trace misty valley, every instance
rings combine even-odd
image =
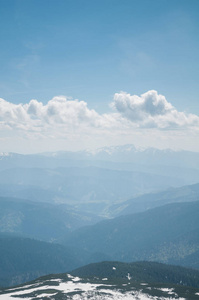
[[[101,148],[95,151],[63,152],[50,152],[35,154],[0,153],[0,299],[26,298],[33,299],[198,299],[199,293],[199,152],[160,150],[153,148],[139,149],[130,144],[122,146]]]

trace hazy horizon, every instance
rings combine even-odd
[[[199,150],[193,150],[179,149],[181,148],[175,149],[170,148],[146,147],[142,147],[136,146],[133,144],[122,144],[118,145],[119,144],[115,145],[105,146],[100,147],[90,148],[85,148],[73,150],[68,149],[63,149],[52,151],[54,150],[38,151],[27,152],[21,151],[22,152],[8,151],[2,151],[0,152],[0,156],[4,156],[8,155],[12,153],[14,154],[25,155],[40,155],[58,153],[68,153],[66,152],[76,153],[87,152],[93,154],[93,155],[99,152],[100,151],[107,151],[110,149],[114,149],[120,147],[124,147],[129,145],[135,147],[136,151],[142,151],[140,152],[147,150],[152,150],[152,149],[160,151],[165,151],[182,152],[182,151],[195,153],[199,153]]]

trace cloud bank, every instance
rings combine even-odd
[[[109,141],[114,137],[117,141],[121,141],[124,136],[129,138],[124,142],[133,142],[132,137],[148,140],[149,133],[151,139],[157,140],[157,132],[159,132],[159,137],[163,138],[163,132],[181,132],[181,135],[198,134],[199,128],[199,116],[178,111],[172,104],[168,102],[164,96],[157,93],[157,91],[151,90],[139,96],[129,94],[124,92],[116,93],[111,104],[112,112],[101,114],[92,109],[90,109],[85,101],[74,100],[63,96],[57,96],[45,104],[36,100],[32,100],[28,103],[22,104],[14,104],[0,98],[0,137],[3,142],[9,139],[11,145],[12,137],[15,137],[15,144],[17,137],[30,140],[35,139],[50,139],[55,142],[58,139],[67,139],[73,142],[76,138],[76,143],[84,141],[92,142],[97,139]],[[154,133],[154,132],[156,132],[156,139]]]
[[[0,99],[0,119],[1,129],[3,127],[12,129],[31,130],[36,131],[51,127],[55,128],[56,126],[61,127],[64,129],[79,128],[79,126],[97,128],[113,128],[124,125],[124,127],[141,128],[147,127],[151,128],[155,127],[160,129],[181,128],[185,129],[187,127],[199,127],[199,116],[177,111],[166,99],[163,95],[159,95],[157,91],[151,90],[141,95],[140,97],[136,95],[131,95],[124,92],[116,93],[114,96],[114,100],[111,106],[116,112],[112,113],[99,115],[94,109],[89,109],[85,101],[72,100],[62,96],[55,97],[45,105],[43,103],[36,100],[32,100],[26,104],[13,104],[2,99]]]

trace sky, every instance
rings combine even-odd
[[[176,150],[199,151],[199,0],[55,0],[0,0],[0,148],[0,152],[34,153],[47,151],[91,149],[114,145],[133,144],[138,147],[170,148]]]

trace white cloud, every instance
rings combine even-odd
[[[77,100],[72,100],[63,96],[59,96],[55,97],[46,104],[33,99],[29,103],[23,104],[13,104],[0,98],[0,136],[1,144],[5,146],[6,151],[13,151],[9,146],[13,144],[13,148],[19,147],[19,151],[26,143],[26,148],[33,148],[39,152],[39,147],[45,151],[51,149],[55,150],[72,148],[75,149],[115,144],[132,143],[143,146],[151,145],[158,146],[169,144],[173,144],[173,140],[177,145],[177,139],[181,145],[188,142],[194,149],[194,144],[198,135],[199,127],[199,116],[178,111],[166,100],[164,96],[160,95],[155,91],[150,91],[140,96],[133,96],[124,92],[114,94],[114,100],[111,106],[115,111],[110,113],[100,114],[94,110],[89,108],[86,102]]]
[[[32,100],[26,104],[15,104],[8,102],[3,99],[0,99],[0,120],[1,128],[9,128],[12,130],[18,129],[20,130],[36,132],[40,131],[44,133],[51,130],[54,132],[58,130],[57,134],[62,134],[72,130],[78,130],[81,132],[83,128],[92,129],[101,129],[114,128],[120,122],[114,116],[114,114],[108,114],[100,115],[95,110],[87,108],[87,102],[68,99],[63,96],[56,96],[45,105],[37,100]]]
[[[124,92],[116,93],[114,96],[114,101],[111,106],[119,113],[125,118],[129,120],[133,123],[136,123],[138,127],[142,128],[143,127],[153,128],[154,127],[161,129],[182,128],[193,126],[199,126],[199,117],[195,115],[177,111],[166,99],[163,95],[158,95],[157,91],[151,90],[141,95],[140,97],[136,95],[131,95]]]
[[[60,128],[64,131],[68,129],[79,129],[83,127],[99,129],[106,129],[139,128],[155,128],[164,129],[193,127],[194,126],[199,127],[199,117],[196,115],[177,111],[165,98],[165,97],[152,90],[145,93],[140,96],[134,95],[133,96],[124,92],[114,94],[114,101],[111,105],[116,111],[115,113],[99,114],[93,109],[89,109],[86,102],[82,101],[68,99],[63,96],[56,96],[45,105],[43,103],[36,100],[32,100],[26,104],[15,104],[8,102],[3,99],[0,99],[0,121],[1,127],[4,126],[11,129],[31,130],[35,131],[48,129],[52,127],[53,129]]]

